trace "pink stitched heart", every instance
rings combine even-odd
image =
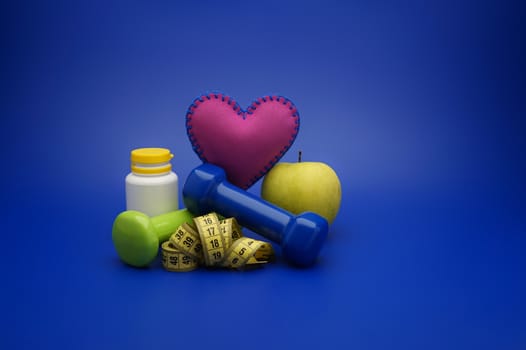
[[[270,96],[262,97],[253,102],[245,112],[231,97],[219,93],[199,96],[190,106],[186,115],[186,121],[187,133],[194,150],[202,161],[214,164],[224,169],[230,182],[239,187],[247,189],[268,172],[290,147],[295,139],[299,129],[299,115],[297,109],[291,101],[281,96]]]

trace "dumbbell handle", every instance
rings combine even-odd
[[[243,226],[266,237],[267,238],[277,243],[282,243],[282,234],[293,219],[290,213],[268,202],[264,201],[258,197],[248,192],[242,190],[226,182],[222,182],[216,187],[215,191],[210,191],[210,199],[216,211],[227,217],[235,217],[238,222]]]
[[[186,209],[182,209],[180,210],[174,211],[149,218],[154,227],[155,231],[160,243],[167,241],[169,238],[176,230],[181,224],[182,222],[186,222],[191,223],[193,217],[191,213]]]

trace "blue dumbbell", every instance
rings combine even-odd
[[[308,266],[314,263],[326,239],[328,231],[328,222],[322,217],[314,213],[306,212],[296,216],[260,198],[229,183],[223,169],[214,165],[206,163],[192,170],[183,187],[183,198],[186,208],[195,215],[203,215],[213,211],[227,217],[235,217],[241,225],[281,245],[284,258],[291,263],[300,266]]]

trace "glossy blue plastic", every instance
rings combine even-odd
[[[290,263],[301,266],[308,266],[314,263],[326,239],[328,231],[328,222],[322,217],[314,213],[306,212],[296,216],[260,198],[229,183],[223,169],[214,165],[206,163],[192,170],[183,187],[183,200],[187,209],[195,215],[201,215],[211,212],[216,212],[226,217],[235,217],[241,225],[281,245],[283,256]]]

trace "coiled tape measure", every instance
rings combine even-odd
[[[219,219],[216,213],[210,213],[205,215],[194,218],[194,227],[186,223],[182,225],[171,235],[170,239],[161,245],[163,266],[168,270],[181,272],[194,270],[200,265],[212,267],[224,267],[236,269],[240,269],[250,265],[263,264],[274,260],[274,251],[270,243],[242,236],[241,228],[234,218]]]

